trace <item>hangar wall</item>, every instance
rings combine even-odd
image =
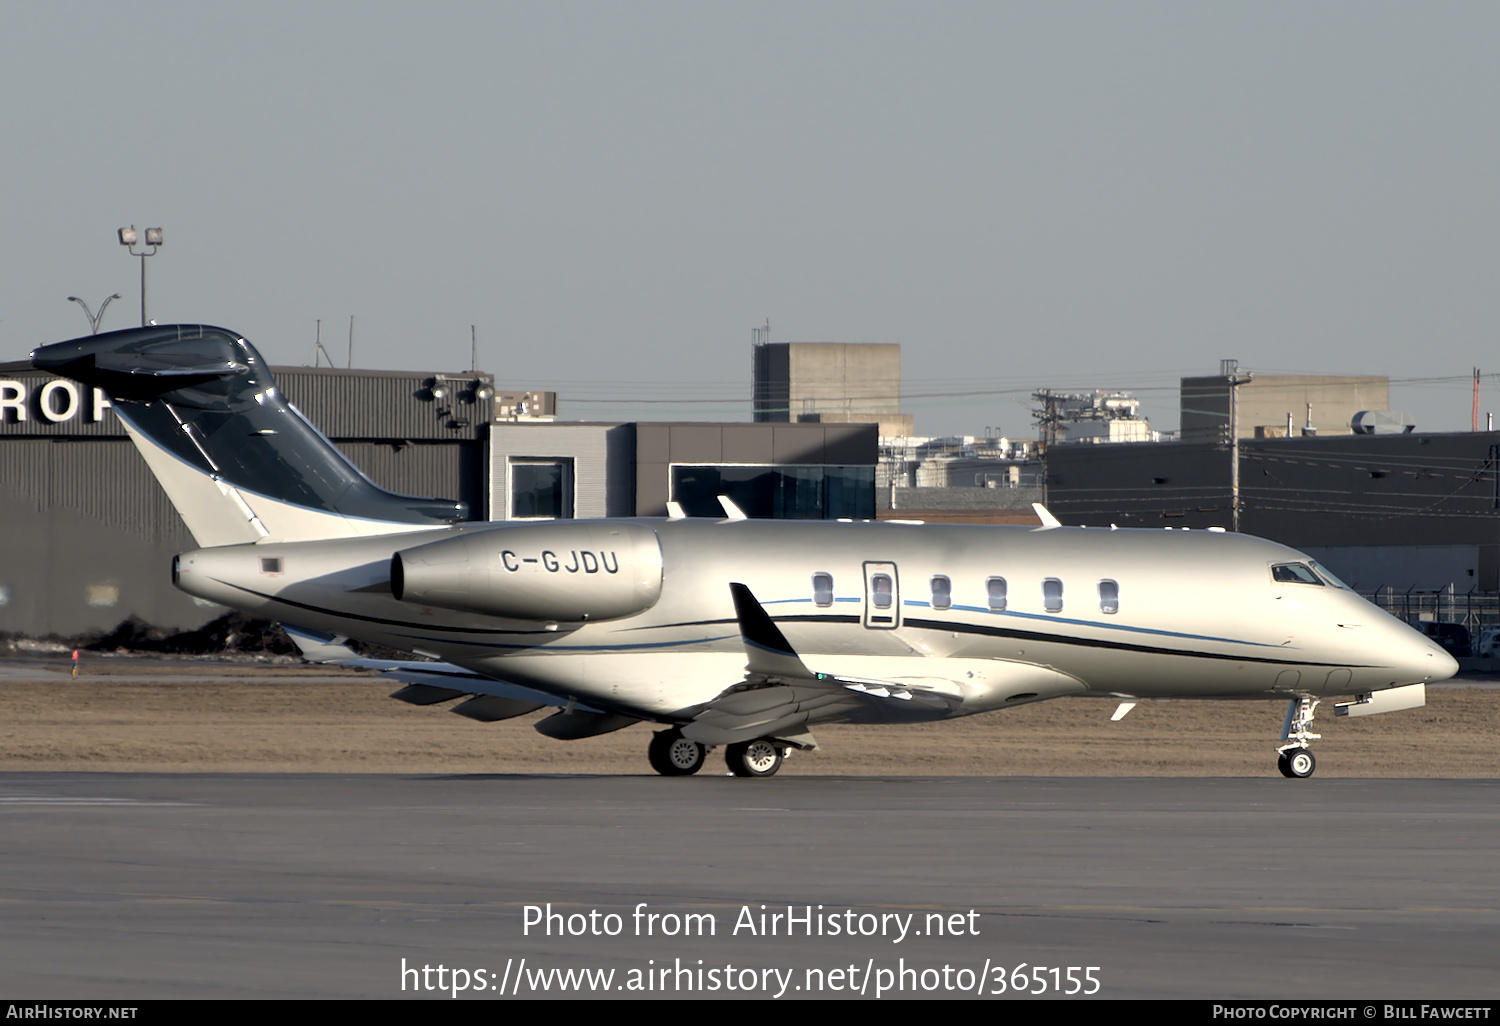
[[[102,396],[22,363],[0,365],[0,525],[0,632],[65,636],[110,629],[132,614],[163,628],[192,629],[221,614],[224,609],[197,601],[170,586],[170,557],[195,543]],[[492,386],[488,376],[303,368],[273,368],[279,389],[375,483],[398,493],[460,499],[469,503],[471,518],[487,516],[485,452],[491,404],[474,382]],[[439,381],[448,385],[441,398],[433,393]]]

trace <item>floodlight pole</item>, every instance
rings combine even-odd
[[[69,301],[78,303],[85,313],[91,325],[91,334],[97,334],[106,308],[112,300],[122,298],[118,292],[106,298],[100,305],[97,314],[91,311],[84,300],[75,296],[68,297]]]
[[[1253,375],[1247,374],[1242,376],[1234,371],[1227,378],[1229,386],[1229,395],[1231,466],[1231,530],[1237,534],[1240,529],[1241,497],[1240,492],[1240,443],[1238,426],[1238,387],[1252,380]]]
[[[135,248],[138,237],[134,225],[127,228],[119,228],[118,233],[120,243],[128,248],[131,255],[140,258],[141,284],[140,288],[141,304],[141,326],[147,326],[147,290],[146,257],[155,255],[163,241],[162,228],[146,228],[145,233],[145,242],[150,249],[143,248],[139,253]]]

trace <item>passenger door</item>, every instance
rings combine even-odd
[[[865,562],[864,566],[865,582],[865,594],[863,623],[866,628],[889,630],[899,627],[901,612],[898,575],[896,565],[888,562]]]

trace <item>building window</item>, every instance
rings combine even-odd
[[[752,519],[875,519],[874,467],[863,466],[672,465],[671,472],[671,496],[689,516],[722,517],[718,496],[726,495]]]
[[[1105,579],[1100,581],[1098,586],[1101,612],[1108,614],[1114,614],[1118,612],[1119,606],[1119,586],[1115,580]]]
[[[510,480],[510,519],[569,519],[573,517],[574,476],[572,459],[513,459],[509,462]]]
[[[951,608],[952,601],[951,590],[951,581],[949,577],[940,575],[931,578],[931,605],[934,610],[946,610]]]
[[[830,574],[824,573],[813,574],[812,582],[813,588],[813,600],[818,607],[828,607],[833,605],[834,599],[833,580]]]
[[[1054,578],[1044,579],[1043,586],[1044,608],[1046,612],[1053,613],[1060,612],[1063,607],[1063,586],[1061,580]]]

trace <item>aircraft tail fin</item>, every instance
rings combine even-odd
[[[132,439],[199,544],[205,547],[262,540],[292,541],[370,535],[443,526],[467,518],[465,503],[395,495],[374,484],[280,394],[266,362],[246,340],[225,329],[203,325],[162,325],[116,331],[40,347],[30,355],[34,366],[102,389]]]

